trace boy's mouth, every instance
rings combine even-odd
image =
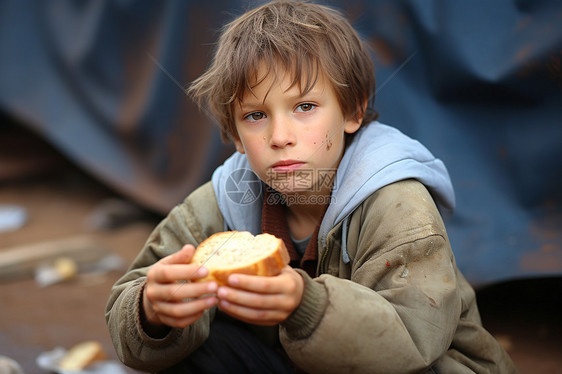
[[[298,169],[302,167],[305,163],[301,161],[293,160],[284,160],[276,163],[271,166],[271,169],[275,172],[283,173],[284,172],[290,172]]]

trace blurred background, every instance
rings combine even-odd
[[[0,1],[0,354],[16,360],[26,373],[47,372],[35,361],[43,353],[90,339],[101,341],[110,359],[116,359],[105,326],[103,311],[111,285],[126,269],[157,222],[196,187],[209,179],[214,168],[233,152],[233,147],[222,143],[216,124],[193,104],[183,91],[204,70],[210,59],[221,25],[261,2],[236,0],[190,1],[78,0],[28,1]],[[522,373],[562,373],[562,323],[557,310],[562,306],[562,35],[562,2],[555,0],[444,1],[344,0],[321,2],[341,9],[372,48],[377,80],[375,107],[382,121],[421,141],[447,165],[456,191],[456,212],[444,216],[459,268],[477,290],[483,321],[511,354]],[[70,259],[75,271],[58,279],[50,274],[63,259]]]

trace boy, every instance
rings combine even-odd
[[[105,314],[117,352],[125,364],[141,370],[175,372],[308,372],[312,373],[515,372],[513,364],[501,347],[481,325],[473,291],[456,266],[436,203],[452,210],[455,197],[445,166],[419,143],[376,121],[371,107],[374,90],[374,69],[366,48],[349,23],[339,13],[317,4],[275,1],[245,13],[224,28],[212,65],[190,88],[190,93],[201,103],[206,103],[220,125],[224,139],[234,142],[237,152],[214,172],[212,180],[191,194],[156,228],[127,273],[114,285]],[[226,287],[213,282],[189,282],[207,275],[207,269],[189,264],[196,245],[217,231],[244,230],[254,233],[269,232],[285,240],[292,262],[275,278],[232,274]]]

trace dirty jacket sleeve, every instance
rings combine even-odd
[[[195,191],[171,211],[167,217],[158,225],[149,237],[145,245],[124,276],[115,283],[106,306],[106,320],[113,343],[120,360],[130,367],[145,371],[159,371],[180,361],[199,346],[207,338],[209,331],[209,324],[212,317],[213,309],[209,310],[195,323],[184,329],[170,329],[167,335],[157,339],[150,336],[143,330],[140,314],[140,304],[148,270],[158,260],[179,250],[185,244],[192,244],[196,246],[207,237],[223,229],[223,223],[211,185],[208,183]]]
[[[280,334],[281,341],[290,358],[303,370],[310,373],[412,373],[423,372],[441,359],[451,363],[443,367],[456,369],[448,372],[513,372],[508,362],[506,371],[494,370],[494,355],[498,349],[490,335],[484,343],[473,341],[475,356],[466,359],[467,363],[457,364],[465,356],[451,358],[448,353],[463,314],[469,311],[468,305],[475,295],[457,269],[441,217],[428,191],[418,182],[409,180],[392,184],[379,190],[367,199],[348,219],[345,248],[350,258],[349,264],[342,261],[342,223],[335,227],[329,234],[326,247],[319,250],[319,277],[312,279],[305,277],[307,288],[303,302],[290,318],[281,325]],[[483,329],[469,330],[472,337],[464,336],[465,340],[482,338]],[[492,349],[491,358],[476,356],[486,349]],[[468,324],[480,325],[478,312]]]

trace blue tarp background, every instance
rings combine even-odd
[[[344,0],[324,2],[344,11],[373,48],[377,79],[376,107],[381,121],[392,125],[420,141],[446,163],[457,192],[457,210],[445,218],[457,263],[475,286],[522,277],[561,276],[562,267],[562,2],[555,0],[500,0],[446,1]],[[127,1],[0,1],[0,109],[45,139],[89,173],[148,208],[163,214],[208,177],[214,169],[233,149],[222,144],[214,124],[194,107],[182,90],[203,71],[210,58],[217,31],[223,23],[259,2],[217,0],[209,2],[171,0],[159,2]]]

